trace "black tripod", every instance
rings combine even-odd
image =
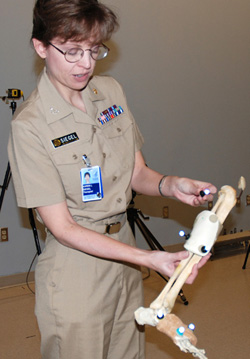
[[[8,188],[8,187],[10,180],[11,176],[10,165],[8,161],[7,168],[5,174],[3,185],[0,186],[1,190],[0,201],[0,212],[1,210],[5,193]],[[12,110],[12,115],[13,115],[16,109],[16,102],[13,100],[12,99],[10,106],[10,107]]]
[[[28,209],[29,215],[29,221],[32,229],[36,247],[37,251],[37,254],[40,255],[41,253],[41,249],[38,234],[34,218],[32,209],[30,208]],[[3,201],[5,193],[8,188],[9,183],[11,178],[11,171],[9,162],[8,161],[7,168],[5,174],[4,181],[2,186],[0,186],[1,190],[0,201],[0,212],[1,210]],[[16,103],[13,98],[10,105],[10,107],[12,110],[12,116],[14,115],[16,108]]]
[[[127,210],[127,213],[128,221],[131,227],[132,231],[135,237],[135,224],[137,225],[144,238],[149,246],[151,250],[156,250],[165,251],[164,249],[150,231],[146,226],[144,222],[141,220],[140,216],[145,220],[149,219],[149,217],[145,217],[141,211],[135,208],[134,207],[134,199],[136,195],[136,194],[133,190],[133,197]],[[184,304],[184,305],[188,305],[188,302],[182,290],[180,290],[179,295]],[[157,274],[167,282],[169,281],[162,275],[158,272],[156,272]]]

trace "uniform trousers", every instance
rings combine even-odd
[[[134,311],[143,304],[143,292],[140,268],[127,264],[98,258],[62,245],[49,234],[48,234],[44,251],[39,257],[35,273],[36,293],[36,314],[41,335],[41,349],[42,359],[144,359],[144,337],[143,328],[138,326],[134,319]],[[111,235],[115,239],[133,245],[135,241],[128,222],[126,222],[118,233]]]

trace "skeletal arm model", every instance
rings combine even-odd
[[[189,238],[184,245],[185,249],[189,251],[189,257],[180,262],[174,273],[160,294],[151,304],[149,308],[140,307],[135,312],[135,318],[138,324],[143,325],[147,324],[155,327],[160,331],[168,335],[173,341],[182,351],[192,353],[195,358],[206,359],[205,350],[196,348],[197,340],[192,330],[188,328],[178,317],[170,313],[173,307],[179,292],[188,277],[191,273],[194,264],[198,263],[202,257],[209,253],[221,230],[224,222],[227,216],[236,203],[236,190],[229,186],[224,186],[220,189],[218,200],[210,212],[206,210],[202,212],[197,216],[191,233]]]

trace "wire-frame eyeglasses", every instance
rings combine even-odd
[[[66,51],[63,51],[50,42],[49,43],[49,44],[62,54],[64,55],[66,61],[70,63],[74,63],[79,61],[84,56],[84,52],[89,51],[91,56],[93,60],[100,60],[104,58],[108,55],[108,53],[110,50],[107,46],[103,44],[94,46],[93,48],[84,50],[78,47],[72,48]]]

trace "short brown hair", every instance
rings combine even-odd
[[[109,40],[112,34],[118,27],[118,22],[117,17],[111,9],[95,0],[37,0],[34,7],[33,16],[33,25],[32,38],[36,38],[46,45],[54,38],[58,37],[64,42],[70,40],[82,41],[91,40],[96,43],[101,43]]]

